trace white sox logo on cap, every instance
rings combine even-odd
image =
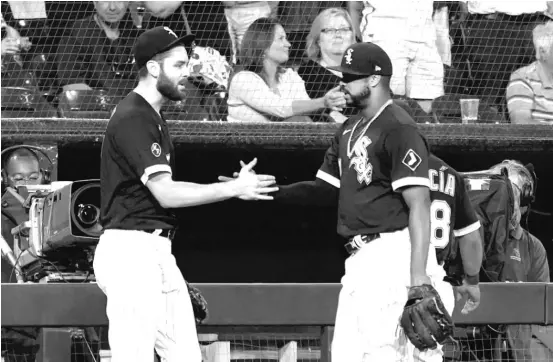
[[[178,36],[168,27],[164,26],[163,28],[170,34],[176,38],[178,38]]]
[[[352,61],[352,54],[354,50],[350,48],[351,49],[348,49],[344,57],[346,61],[346,64],[350,65]]]

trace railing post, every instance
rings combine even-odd
[[[333,336],[334,331],[334,327],[332,326],[324,326],[326,327],[322,327],[321,340],[321,357],[320,361],[323,362],[331,362],[331,347]]]

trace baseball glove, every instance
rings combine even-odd
[[[188,289],[193,308],[194,316],[197,324],[201,324],[208,316],[208,306],[206,301],[199,290],[191,285],[187,282],[186,282]]]
[[[400,323],[406,335],[414,346],[421,351],[428,349],[435,349],[438,343],[442,344],[452,336],[453,332],[453,321],[446,309],[437,291],[431,285],[425,284],[421,286],[411,287],[408,294],[408,300],[404,308]]]

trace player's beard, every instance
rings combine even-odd
[[[352,101],[352,105],[357,108],[364,108],[364,104],[366,99],[370,98],[371,93],[371,89],[370,85],[367,84],[365,88],[358,94],[355,95],[350,93],[350,94]]]
[[[172,101],[179,101],[184,99],[185,95],[184,93],[179,91],[178,87],[180,83],[174,83],[167,77],[163,71],[161,71],[157,81],[156,88],[164,97]]]

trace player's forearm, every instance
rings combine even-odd
[[[272,195],[275,201],[285,204],[322,206],[337,206],[338,200],[338,193],[339,189],[319,179],[315,181],[305,181],[283,186],[279,186],[279,190]]]
[[[469,276],[473,276],[478,275],[482,264],[483,252],[482,243],[480,235],[480,230],[477,230],[461,237],[460,236],[459,244],[461,256],[462,257],[463,267],[465,274]]]
[[[236,181],[230,181],[211,184],[200,184],[185,182],[172,182],[164,187],[163,191],[158,193],[157,198],[163,208],[175,208],[188,207],[213,203],[223,201],[237,196],[237,192],[234,186]]]
[[[410,267],[412,283],[418,277],[425,276],[430,244],[430,200],[429,199],[424,199],[412,206],[409,213],[409,231],[411,243],[411,261]]]

